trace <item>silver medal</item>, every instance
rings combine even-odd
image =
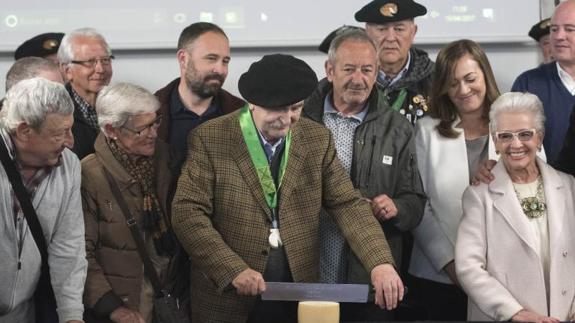
[[[271,228],[273,229],[270,229],[270,234],[268,240],[271,247],[275,249],[282,245],[281,237],[280,236],[279,229],[275,228]]]

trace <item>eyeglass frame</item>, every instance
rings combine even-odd
[[[156,131],[158,129],[162,121],[163,117],[160,113],[151,123],[143,126],[141,130],[135,130],[128,127],[124,125],[120,126],[120,128],[127,130],[131,133],[135,134],[138,137],[142,137],[142,133],[146,132],[146,134],[153,128],[155,127]]]
[[[87,68],[94,68],[97,66],[98,62],[103,66],[110,66],[115,57],[114,55],[108,55],[110,56],[99,58],[94,58],[87,60],[71,60],[70,63],[73,64],[80,65]]]
[[[526,142],[532,139],[539,130],[538,130],[534,128],[531,128],[527,129],[522,129],[518,131],[513,132],[511,131],[496,131],[495,134],[495,138],[499,141],[506,143],[512,142],[515,138],[522,142]],[[529,132],[531,135],[526,139],[521,139],[520,134],[525,132]],[[507,139],[500,138],[500,134],[511,134],[511,137]]]

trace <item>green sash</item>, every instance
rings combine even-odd
[[[403,104],[407,94],[407,90],[404,88],[402,88],[396,99],[392,105],[392,109],[396,111],[400,111],[399,110]]]
[[[276,188],[271,172],[269,163],[259,139],[259,135],[254,123],[250,112],[247,105],[241,109],[239,119],[241,130],[251,158],[257,173],[267,204],[272,211],[272,216],[277,228],[277,219],[275,219],[275,210],[277,206],[277,195],[279,188]],[[291,131],[289,131],[285,139],[285,147],[280,166],[279,178],[278,182],[280,188],[287,164],[291,140]]]

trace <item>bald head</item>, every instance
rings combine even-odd
[[[14,85],[22,80],[29,79],[36,77],[41,77],[59,83],[64,83],[62,76],[59,70],[59,66],[52,61],[44,58],[36,57],[25,57],[16,61],[7,72],[6,77],[6,92]]]
[[[551,52],[556,61],[565,69],[571,69],[575,68],[575,0],[568,0],[561,3],[557,6],[551,19],[550,34],[551,48]]]

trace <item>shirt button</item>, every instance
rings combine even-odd
[[[564,256],[562,257],[567,257],[568,252],[566,251],[564,251],[562,255]]]
[[[566,295],[567,291],[566,290],[562,290],[561,294],[564,295]]]

